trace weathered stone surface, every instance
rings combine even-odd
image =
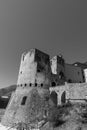
[[[49,86],[50,85],[50,81],[51,75],[50,77],[51,71],[50,62],[49,55],[46,54],[36,49],[31,49],[26,55],[25,52],[22,56],[21,61],[19,73],[17,84],[17,85],[21,86],[19,85],[23,86],[21,85],[30,85],[31,83],[31,87],[33,85],[34,87],[36,82],[36,84],[41,86],[42,84],[45,88],[45,86]]]
[[[69,84],[65,83],[67,84],[59,86],[54,87],[50,87],[50,93],[54,91],[57,93],[57,104],[61,104],[60,105],[64,103],[64,102],[62,102],[64,99],[61,98],[65,98],[65,102],[66,104],[67,101],[74,102],[83,102],[87,101],[87,83],[77,83],[71,84],[73,83]],[[65,92],[65,97],[63,95]]]
[[[14,125],[14,123],[21,123],[19,122],[28,123],[26,124],[30,123],[34,122],[34,123],[39,121],[44,120],[48,117],[49,113],[49,108],[66,103],[68,101],[74,102],[77,101],[84,101],[86,100],[83,100],[87,98],[87,84],[67,84],[63,85],[65,81],[65,68],[64,59],[63,61],[62,57],[57,57],[56,55],[56,59],[52,59],[52,65],[51,63],[48,55],[36,49],[31,49],[28,53],[24,53],[22,56],[21,61],[18,78],[17,84],[17,88],[15,92],[15,93],[12,94],[11,98],[6,110],[4,117],[3,117],[1,122],[3,125],[10,126]],[[51,92],[53,92],[54,90],[55,94]]]
[[[41,120],[44,118],[47,118],[47,116],[49,108],[49,90],[44,89],[40,88],[36,88],[32,87],[33,88],[26,88],[25,90],[21,89],[17,89],[15,93],[11,99],[11,100],[8,106],[4,116],[2,120],[2,124],[5,125],[10,126],[8,125],[13,125],[14,123],[21,122],[27,123],[34,122]],[[24,105],[20,104],[22,103],[22,100],[25,95],[27,97],[26,101]]]
[[[12,96],[7,108],[4,116],[2,120],[2,124],[8,126],[10,126],[16,123],[20,122],[29,123],[33,121],[42,120],[42,118],[47,118],[48,114],[49,106],[49,94],[50,96],[49,88],[51,79],[51,72],[49,55],[46,54],[36,49],[32,49],[27,53],[22,55],[20,67],[18,79],[17,84],[18,86],[15,93]]]
[[[55,86],[59,85],[64,84],[65,80],[65,63],[63,57],[58,56],[54,56],[51,60],[50,63],[51,61],[51,68],[52,72],[51,79],[51,83],[55,83]],[[50,85],[53,86],[53,84]]]

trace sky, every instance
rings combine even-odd
[[[31,49],[32,48],[36,48],[48,54],[52,57],[61,53],[63,56],[66,62],[71,63],[73,63],[77,61],[82,62],[83,62],[87,61],[87,0],[0,0],[0,87],[5,87],[17,83],[18,74],[20,65],[21,55],[22,53]]]

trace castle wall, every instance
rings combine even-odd
[[[62,85],[61,86],[51,87],[50,88],[50,95],[52,91],[55,91],[57,94],[57,105],[61,105],[62,104],[61,99],[61,95],[62,97],[63,92],[66,92],[66,97],[64,98],[68,99],[69,98],[68,95],[69,97],[68,90],[68,86]]]
[[[49,61],[51,62],[51,66],[52,74],[56,74],[57,76],[57,56],[55,56]]]
[[[83,74],[81,68],[80,67],[68,64],[65,64],[65,72],[66,80],[67,82],[78,83],[83,83],[84,82],[83,78]]]
[[[35,52],[35,61],[37,64],[37,71],[36,75],[35,80],[36,83],[45,86],[43,87],[48,86],[49,87],[50,86],[51,78],[51,73],[50,60],[49,55],[40,51],[36,49]]]
[[[53,90],[54,91],[57,93],[57,105],[59,105],[63,104],[62,101],[62,96],[65,91],[65,99],[67,103],[67,101],[74,102],[85,102],[87,99],[87,84],[85,83],[83,83],[79,84],[81,83],[68,84],[66,83],[65,85],[53,87],[50,88],[50,94]]]
[[[80,100],[78,101],[86,99],[87,97],[86,98],[87,94],[87,84],[85,83],[80,83],[82,84],[75,83],[77,84],[68,84],[69,88],[69,98],[72,100]]]
[[[38,120],[40,120],[47,117],[47,115],[49,107],[48,101],[49,99],[49,89],[48,91],[45,89],[32,87],[30,89],[28,86],[26,87],[22,89],[23,88],[18,88],[12,97],[10,102],[9,103],[4,116],[1,123],[6,126],[10,126],[14,125],[14,123],[22,122],[26,123],[30,123],[35,122]],[[26,100],[24,104],[22,103],[25,96],[26,98]]]
[[[53,63],[50,66],[50,62],[49,55],[46,54],[36,49],[32,49],[27,53],[23,53],[21,60],[17,84],[17,88],[15,92],[12,96],[7,107],[4,117],[2,119],[1,123],[6,126],[11,126],[15,124],[13,123],[23,122],[28,124],[28,123],[40,121],[45,118],[46,119],[48,115],[49,111],[49,106],[58,105],[60,105],[66,103],[68,100],[72,102],[83,101],[87,98],[87,84],[69,84],[65,83],[65,85],[60,85],[58,84],[63,84],[65,80],[65,71],[64,60],[60,59],[63,57],[58,58],[56,55],[56,60],[54,57],[52,60]],[[72,81],[82,81],[82,77],[81,72],[79,69],[74,70],[72,69],[68,71],[68,68],[67,70],[67,75],[73,79]],[[69,72],[73,75],[68,75],[68,73]],[[52,101],[53,98],[55,98],[55,102],[54,100]],[[77,74],[78,72],[79,76],[77,76],[76,72]],[[52,84],[56,83],[55,84],[55,85]],[[76,78],[75,76],[76,73]],[[49,87],[52,86],[54,87]]]

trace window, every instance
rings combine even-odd
[[[22,71],[19,73],[22,74]]]
[[[43,83],[41,83],[41,88],[43,85]]]
[[[61,96],[61,101],[62,103],[66,103],[66,92],[64,91]]]
[[[37,83],[35,83],[35,86],[37,86]]]
[[[56,86],[56,83],[54,82],[52,82],[52,86]]]
[[[45,116],[47,116],[47,110],[44,111]]]
[[[32,83],[30,83],[30,86],[32,86]]]
[[[22,100],[21,105],[25,105],[25,104],[27,97],[28,96],[24,96]]]
[[[25,85],[26,86],[27,86],[26,82]]]
[[[50,95],[50,98],[53,102],[56,107],[58,102],[57,98],[58,96],[56,92],[54,91],[52,91]]]

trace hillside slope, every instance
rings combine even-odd
[[[0,89],[0,96],[8,95],[10,93],[11,94],[14,90],[15,92],[15,90],[17,86],[15,85],[11,85],[11,86],[3,88]]]

